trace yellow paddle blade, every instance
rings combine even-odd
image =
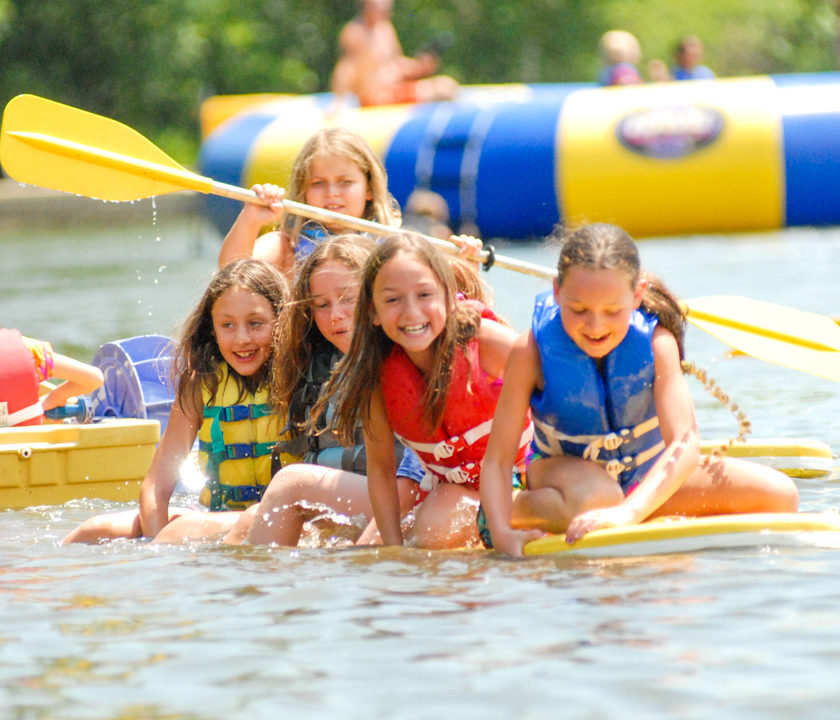
[[[186,189],[205,191],[208,180],[188,171],[136,131],[117,121],[32,95],[21,95],[12,99],[6,106],[0,131],[0,161],[6,174],[19,182],[109,201],[132,201]],[[133,166],[131,172],[126,171],[126,164]]]
[[[831,380],[840,381],[840,327],[827,316],[803,311],[749,298],[729,296],[712,296],[683,301],[690,322],[740,351],[762,360],[810,373]]]

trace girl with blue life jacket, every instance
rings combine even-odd
[[[682,371],[684,316],[676,299],[654,278],[641,272],[636,243],[619,227],[598,223],[579,230],[563,241],[553,291],[537,298],[531,330],[520,336],[509,358],[503,388],[482,471],[481,488],[485,543],[509,555],[521,555],[524,544],[544,532],[562,533],[570,543],[597,528],[633,524],[657,515],[703,515],[746,512],[795,511],[799,496],[792,481],[778,471],[757,464],[713,455],[701,462],[693,402]],[[516,451],[517,429],[530,409],[535,427],[527,478],[527,489],[512,499],[506,484]]]
[[[395,226],[399,226],[401,217],[397,203],[387,190],[387,177],[384,167],[366,141],[354,131],[340,127],[330,127],[318,131],[311,136],[300,150],[293,165],[288,194],[291,200],[355,217]],[[277,267],[292,281],[295,259],[309,254],[317,243],[332,234],[343,232],[340,226],[324,226],[317,222],[284,212],[282,202],[286,194],[283,189],[271,184],[259,184],[252,188],[259,198],[271,205],[246,204],[225,238],[219,256],[220,267],[236,258],[252,256],[266,260]],[[260,235],[266,225],[277,228]]]
[[[332,423],[344,443],[352,438],[359,423],[363,424],[367,463],[368,491],[378,529],[385,544],[403,543],[394,453],[395,437],[419,456],[426,474],[420,487],[428,494],[416,508],[414,524],[406,538],[416,545],[432,548],[466,546],[478,543],[476,523],[479,472],[498,397],[504,365],[516,335],[496,319],[491,310],[480,302],[459,299],[451,263],[431,244],[418,235],[397,232],[378,245],[365,266],[356,313],[356,325],[350,349],[339,364],[314,411],[316,417],[325,409],[328,398],[335,396],[336,407]],[[530,435],[530,423],[523,419],[518,459],[522,464]]]
[[[276,407],[288,407],[288,425],[276,449],[296,461],[282,463],[283,467],[274,476],[260,503],[243,512],[224,540],[229,543],[274,544],[293,546],[299,542],[305,523],[318,517],[319,526],[328,519],[330,530],[343,525],[342,538],[358,519],[368,520],[372,514],[366,485],[364,443],[360,432],[344,447],[327,429],[323,417],[311,428],[310,413],[335,365],[350,347],[361,270],[373,246],[372,240],[354,235],[341,235],[326,240],[301,262],[292,294],[292,299],[286,306],[275,329],[275,346],[284,348],[283,361],[272,365],[271,396]],[[423,471],[417,458],[400,447],[398,477],[401,515],[408,513],[417,502]],[[210,518],[191,515],[176,520],[157,538],[158,542],[204,537],[210,532]],[[216,532],[226,529],[228,518],[222,518]],[[364,533],[365,542],[372,541],[375,530]]]
[[[140,510],[93,517],[66,537],[64,542],[92,542],[121,537],[155,537],[174,517],[186,511],[168,507],[183,464],[199,437],[199,459],[207,478],[203,496],[211,510],[242,509],[258,501],[271,479],[271,451],[277,441],[282,423],[269,404],[268,384],[274,352],[273,331],[278,314],[288,298],[287,284],[279,271],[263,261],[249,258],[236,261],[217,272],[195,309],[186,320],[182,337],[173,359],[173,375],[177,393],[166,428],[140,490]],[[231,525],[237,517],[228,513]]]
[[[103,376],[99,368],[55,352],[49,342],[25,337],[17,329],[0,328],[0,427],[36,425],[44,422],[45,412],[49,416],[49,411],[64,406],[71,398],[92,392],[103,384]],[[55,378],[65,381],[42,393],[41,384]]]

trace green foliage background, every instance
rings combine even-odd
[[[181,162],[192,164],[198,144],[198,109],[202,99],[213,94],[261,92],[307,93],[327,89],[335,58],[338,29],[357,11],[354,0],[50,0],[0,0],[0,101],[3,105],[17,93],[35,93],[122,121],[146,135]],[[630,30],[641,40],[646,61],[656,56],[670,61],[675,40],[689,32],[705,40],[708,64],[721,75],[835,70],[837,63],[837,3],[832,0],[519,0],[396,0],[394,21],[407,53],[413,53],[431,40],[448,35],[453,43],[443,55],[443,70],[463,83],[589,81],[595,78],[600,64],[594,48],[601,34],[612,27]]]

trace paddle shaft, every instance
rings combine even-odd
[[[154,180],[166,182],[184,189],[220,196],[239,201],[265,205],[254,191],[213,180],[179,167],[172,167],[40,133],[21,131],[10,131],[9,135],[38,149],[57,154],[79,161]],[[391,235],[397,228],[294,201],[283,199],[282,204],[287,212],[325,223],[342,225],[351,229],[380,236]],[[514,271],[550,280],[556,276],[556,272],[539,265],[499,255],[486,249],[472,255],[469,259]],[[425,235],[424,238],[449,254],[456,254],[460,251],[453,243]]]

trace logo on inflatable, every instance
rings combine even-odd
[[[629,114],[620,121],[616,129],[616,134],[621,144],[630,150],[645,156],[659,158],[677,158],[686,156],[714,142],[721,132],[724,125],[723,115],[715,109],[696,106],[668,106],[670,107],[649,108]]]

